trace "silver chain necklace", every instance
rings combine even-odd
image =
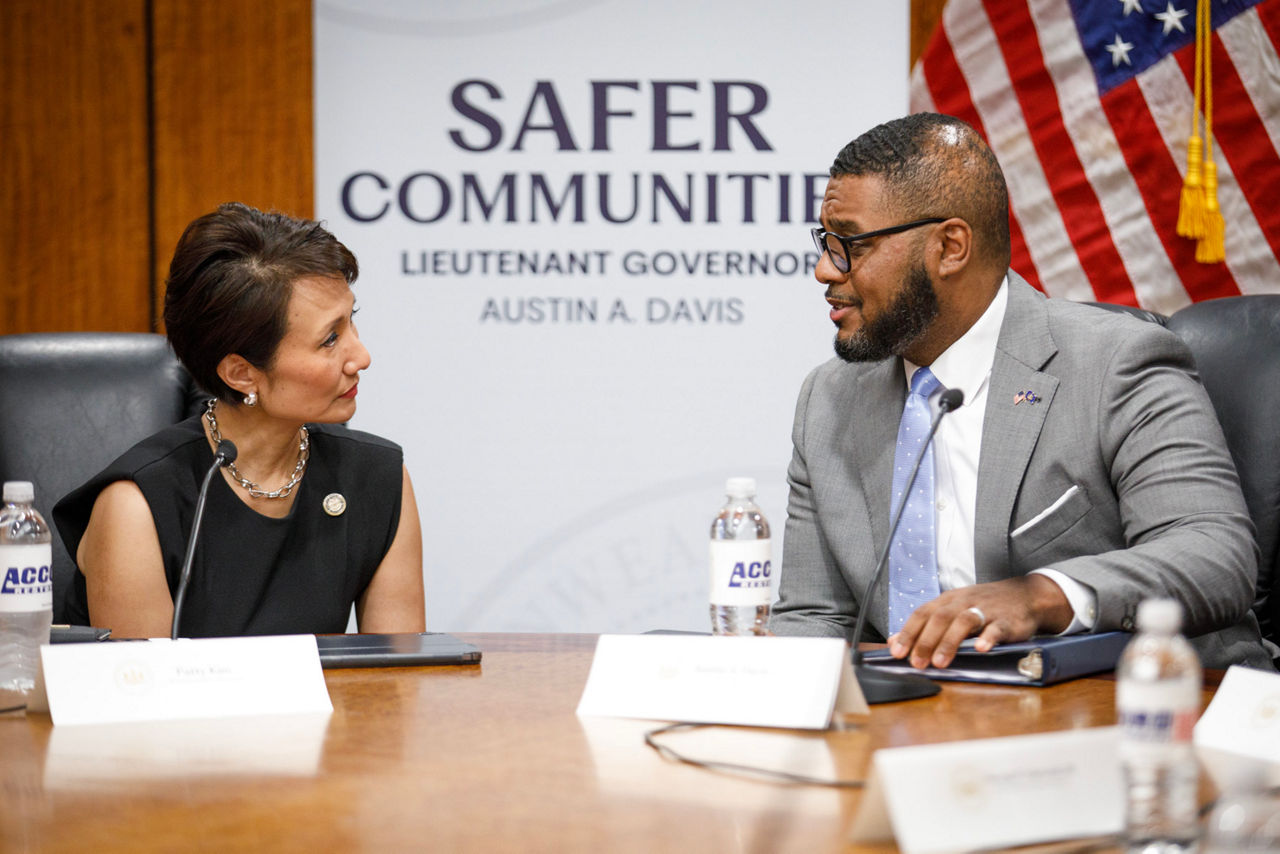
[[[278,489],[273,491],[265,491],[258,484],[247,479],[238,472],[234,463],[228,463],[226,467],[233,478],[246,490],[252,498],[275,499],[288,497],[300,481],[306,469],[309,458],[309,435],[306,426],[301,426],[300,431],[298,458],[290,480]],[[215,414],[217,399],[212,397],[208,402],[204,418],[208,424],[211,438],[216,446],[223,438],[220,433]]]

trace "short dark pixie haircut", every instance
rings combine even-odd
[[[830,177],[879,175],[901,221],[938,216],[963,218],[974,231],[977,257],[1006,269],[1010,259],[1009,207],[1007,186],[1000,166],[992,150],[970,125],[954,117],[932,113],[917,113],[873,127],[843,148],[830,168]]]
[[[221,400],[239,404],[237,394],[217,375],[217,367],[225,356],[236,353],[259,369],[268,370],[287,328],[287,310],[295,281],[308,277],[341,277],[350,285],[358,277],[358,264],[353,254],[319,223],[274,212],[267,213],[240,203],[228,203],[190,223],[177,243],[166,282],[164,317],[167,336],[175,353],[200,386]]]

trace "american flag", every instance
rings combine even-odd
[[[1012,206],[1013,268],[1051,296],[1137,305],[1166,314],[1194,301],[1237,294],[1280,291],[1280,42],[1280,0],[1212,0],[1213,153],[1218,171],[1220,204],[1225,221],[1225,263],[1197,264],[1194,242],[1175,234],[1193,107],[1196,0],[950,0],[943,10],[943,20],[912,74],[911,109],[952,114],[972,124],[989,142],[1006,172]]]

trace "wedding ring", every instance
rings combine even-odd
[[[966,611],[975,615],[978,619],[980,628],[986,626],[987,621],[982,610],[975,606],[966,609]]]

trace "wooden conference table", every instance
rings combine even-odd
[[[859,848],[844,841],[860,791],[790,786],[741,779],[665,761],[641,742],[646,722],[578,718],[574,712],[593,657],[595,635],[462,634],[484,650],[480,666],[333,670],[325,674],[334,709],[332,717],[114,727],[53,727],[47,715],[0,718],[0,852],[389,852],[412,851],[679,852],[893,851],[895,847]],[[667,743],[689,754],[761,764],[777,759],[813,773],[862,779],[876,748],[1114,724],[1114,683],[1108,675],[1043,689],[947,684],[935,698],[874,707],[869,721],[848,728],[813,734],[718,727],[666,736]]]

